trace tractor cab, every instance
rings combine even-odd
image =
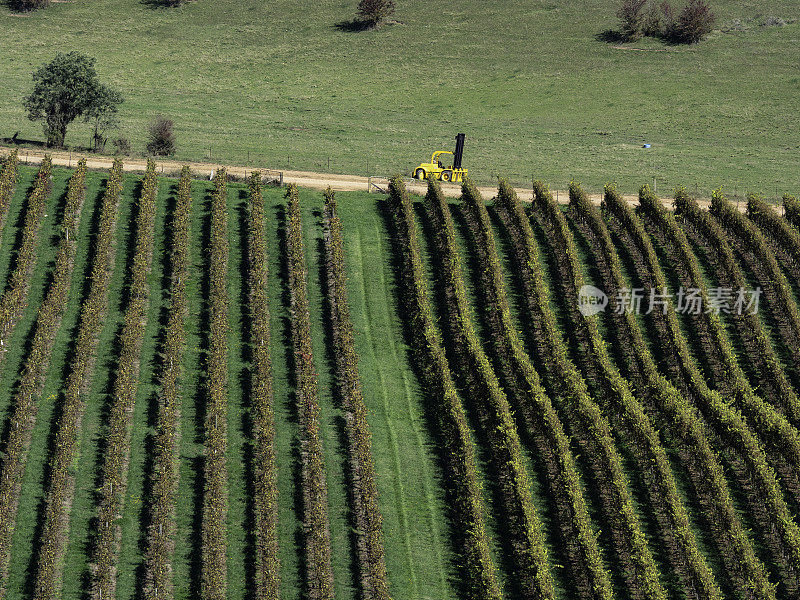
[[[462,181],[467,174],[467,169],[461,168],[461,160],[465,135],[461,133],[456,136],[456,145],[455,152],[445,151],[437,151],[432,154],[431,159],[429,163],[422,163],[415,168],[412,174],[414,178],[424,180],[431,176],[438,180],[447,181]],[[447,165],[442,162],[443,155],[448,155],[453,156],[452,165]]]

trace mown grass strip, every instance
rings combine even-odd
[[[92,268],[89,294],[81,309],[73,362],[70,369],[62,399],[62,408],[56,431],[53,455],[51,459],[46,494],[44,523],[37,553],[37,563],[33,595],[36,600],[49,600],[59,596],[64,557],[74,485],[73,464],[84,406],[84,389],[90,377],[99,335],[108,303],[108,286],[114,265],[113,246],[117,207],[122,187],[122,161],[115,160],[102,202],[94,262]]]
[[[94,541],[91,591],[92,597],[99,600],[116,596],[116,569],[121,530],[119,525],[125,498],[130,450],[131,422],[139,380],[141,346],[145,329],[149,295],[148,275],[152,261],[153,231],[157,187],[155,163],[149,160],[138,204],[128,306],[125,311],[123,327],[119,338],[120,352],[117,364],[106,439],[106,451],[102,459],[100,499],[97,510],[97,530]]]
[[[501,596],[494,565],[489,552],[481,487],[477,471],[474,445],[461,401],[457,393],[427,297],[424,275],[411,203],[401,178],[395,177],[390,180],[388,204],[393,220],[396,248],[398,253],[401,290],[401,305],[408,319],[407,330],[416,353],[416,360],[421,379],[431,400],[441,444],[441,454],[447,473],[448,500],[454,520],[454,544],[460,559],[460,587],[465,598],[477,600],[500,600]]]
[[[69,293],[75,250],[75,238],[78,216],[83,204],[86,188],[85,181],[86,169],[85,161],[80,161],[70,180],[62,222],[62,234],[59,242],[51,284],[37,313],[30,351],[25,360],[20,381],[12,402],[11,425],[4,449],[4,456],[0,470],[0,595],[4,594],[10,557],[10,548],[19,500],[21,481],[26,461],[37,410],[36,396],[49,363],[55,335],[61,323],[61,315]]]
[[[361,592],[365,600],[389,600],[389,584],[386,569],[381,514],[378,503],[378,494],[372,452],[371,436],[358,368],[358,356],[356,352],[347,294],[342,225],[337,213],[334,193],[329,188],[325,194],[325,258],[326,280],[338,385],[346,416],[349,458],[350,462],[352,507],[355,519],[360,573]]]
[[[297,188],[291,184],[286,193],[288,201],[287,252],[291,314],[291,323],[296,383],[296,398],[301,430],[301,468],[307,580],[307,593],[310,600],[329,600],[333,598],[333,573],[331,563],[330,523],[328,514],[327,487],[323,450],[319,430],[318,382],[313,356],[309,307],[307,293],[307,270],[303,245],[302,219]]]

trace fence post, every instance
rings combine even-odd
[[[367,190],[370,194],[372,191],[372,180],[371,176],[369,177],[368,178],[368,188]]]
[[[283,186],[284,175],[283,172],[279,172],[279,185],[282,186]]]

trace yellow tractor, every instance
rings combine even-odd
[[[437,151],[433,153],[429,163],[422,163],[414,169],[412,176],[417,179],[424,180],[431,176],[438,180],[447,181],[462,181],[467,175],[467,169],[461,167],[461,163],[464,143],[465,134],[459,133],[456,137],[456,145],[455,152],[443,151]],[[440,156],[449,154],[453,156],[453,166],[446,166],[441,163]]]

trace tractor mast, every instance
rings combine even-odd
[[[464,133],[458,133],[456,137],[456,146],[454,154],[453,169],[460,169],[461,167],[462,158],[465,135]]]

